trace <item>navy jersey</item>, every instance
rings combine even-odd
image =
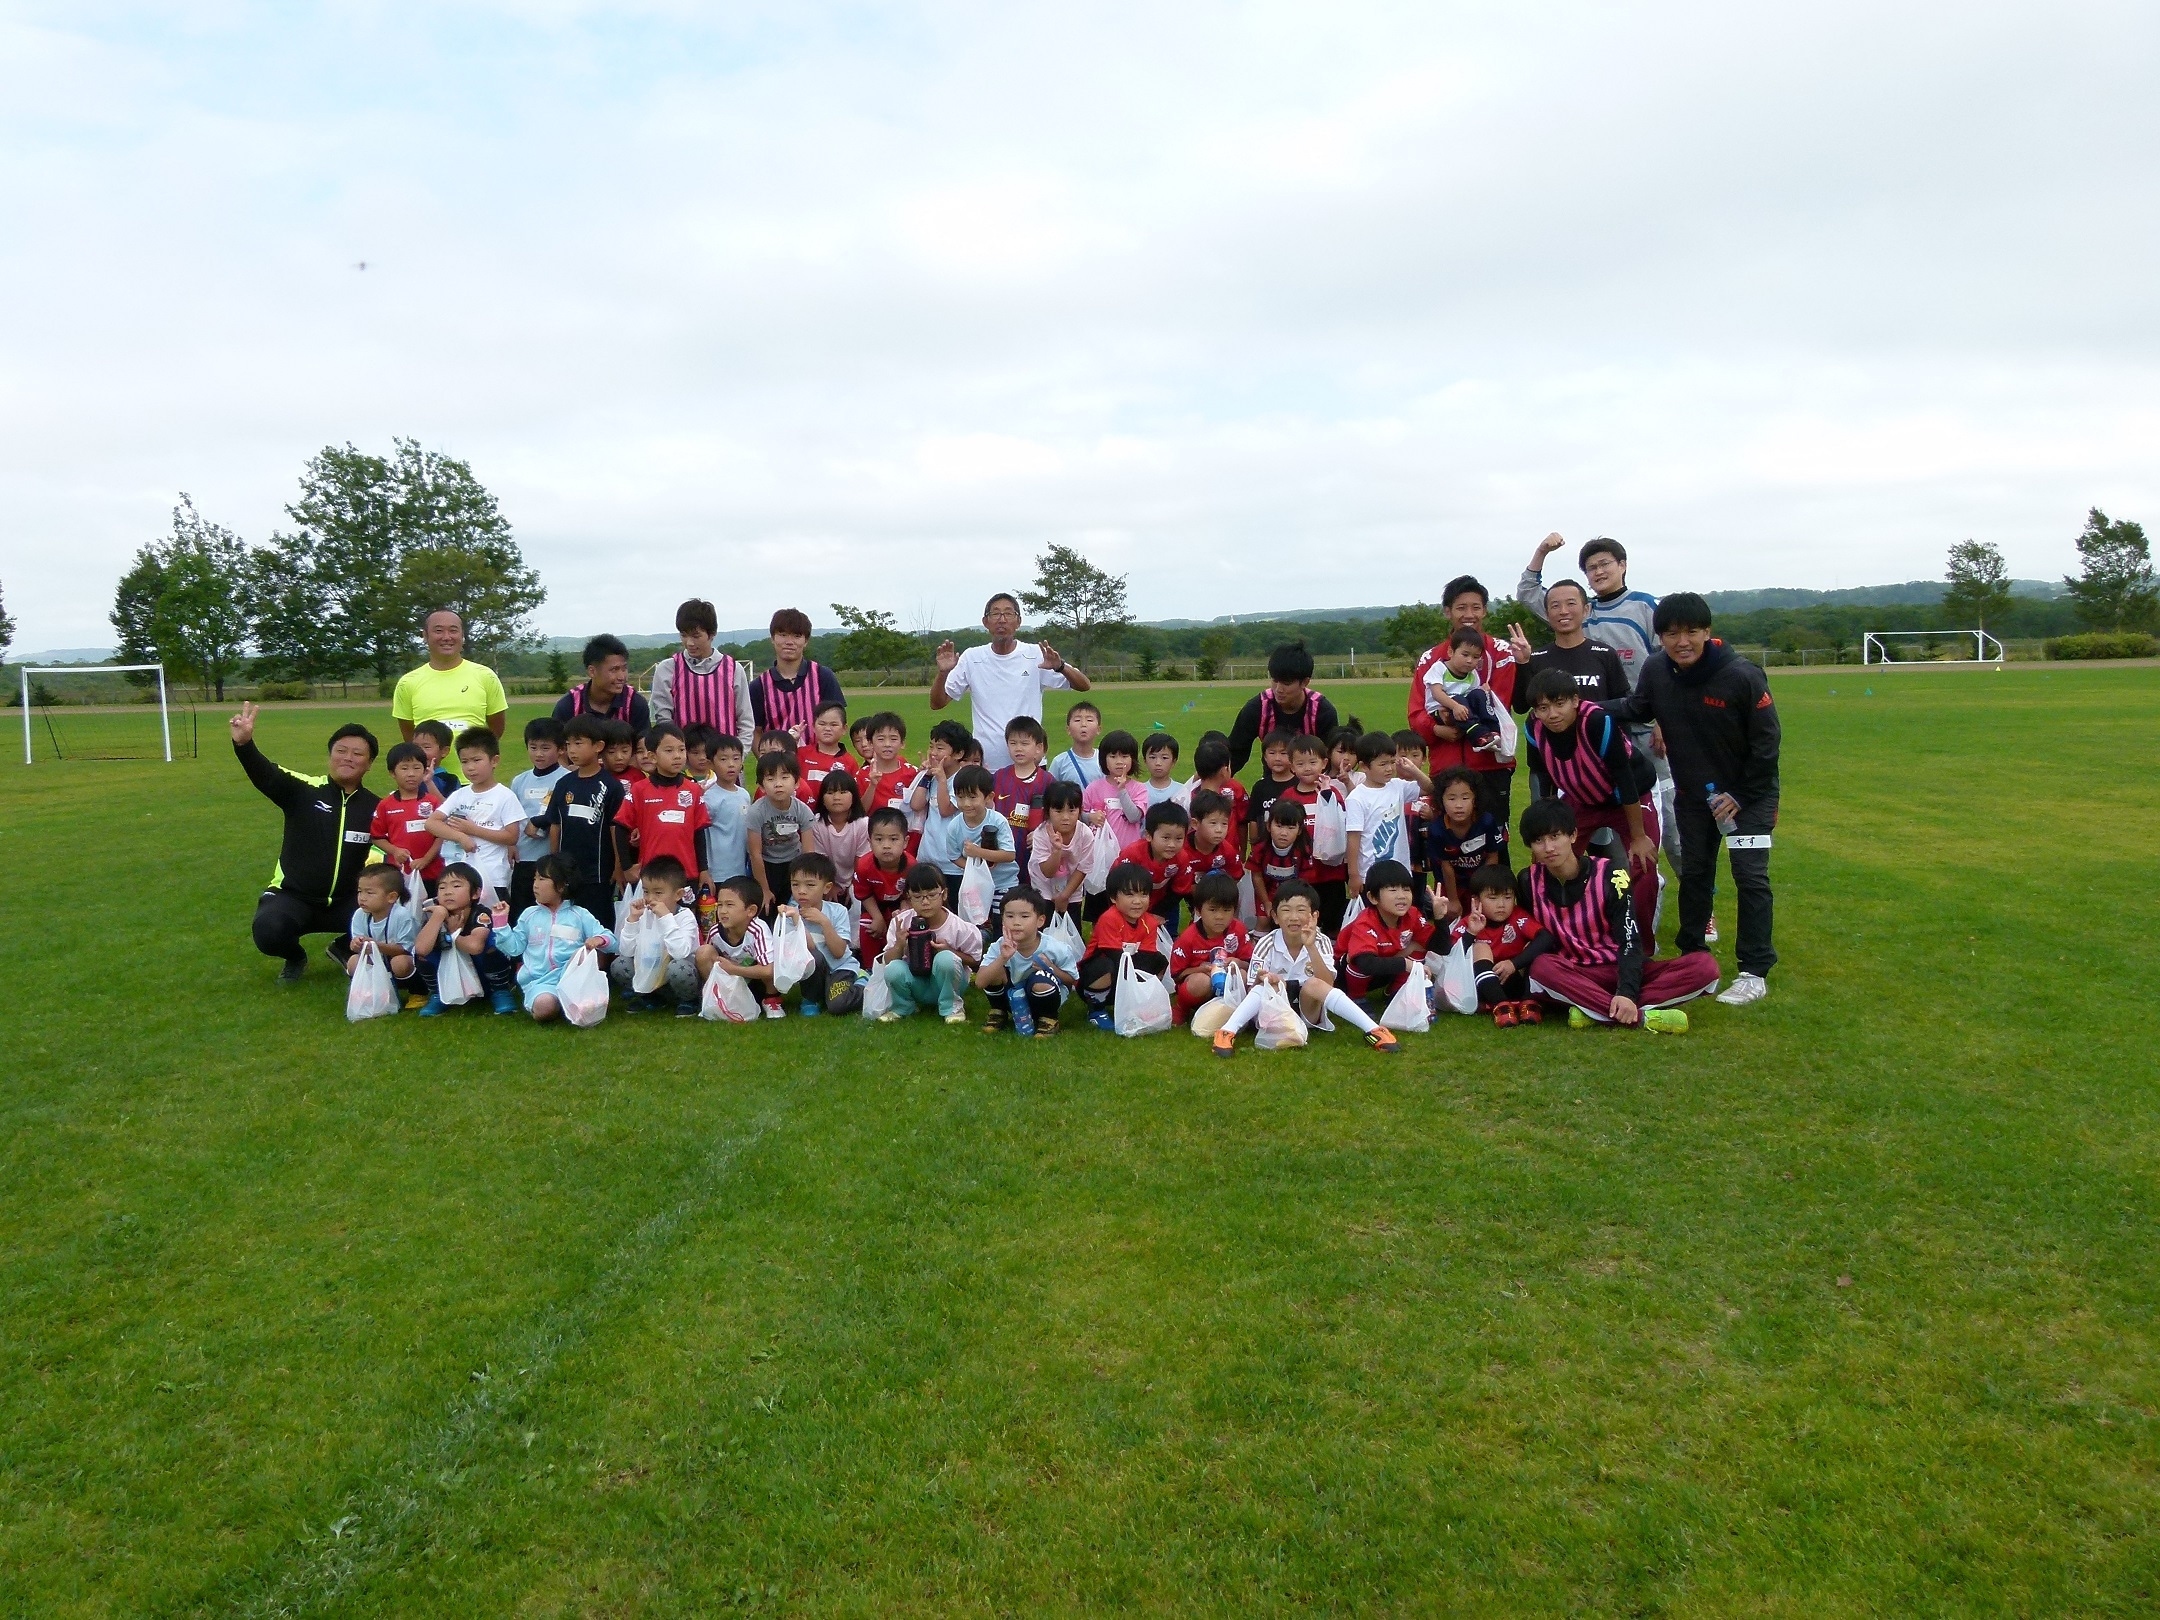
[[[1433,867],[1451,866],[1459,872],[1466,873],[1488,863],[1496,851],[1503,866],[1508,864],[1507,827],[1488,811],[1481,810],[1475,815],[1469,828],[1458,834],[1449,828],[1444,818],[1435,818],[1431,826],[1430,855]]]
[[[626,793],[621,781],[603,769],[589,779],[570,772],[556,782],[541,824],[561,829],[556,851],[572,862],[583,883],[611,882],[616,870],[615,851],[610,829]]]

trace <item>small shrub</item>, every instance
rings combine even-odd
[[[311,685],[303,681],[263,682],[258,686],[257,701],[264,702],[287,701],[304,701],[312,699],[315,694]]]
[[[2044,656],[2050,660],[2079,660],[2160,657],[2160,640],[2141,632],[2090,632],[2047,639],[2043,645]]]

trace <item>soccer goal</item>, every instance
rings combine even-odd
[[[1864,632],[1861,657],[1864,665],[1906,662],[1927,662],[1969,665],[1996,665],[2005,661],[2001,642],[1982,629],[1961,630]]]
[[[162,760],[197,756],[196,716],[192,706],[175,713],[169,703],[162,664],[22,667],[22,691],[24,763],[33,763],[41,751],[48,758],[109,761]]]

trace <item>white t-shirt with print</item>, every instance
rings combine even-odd
[[[1345,832],[1360,834],[1359,869],[1354,875],[1361,889],[1369,869],[1380,860],[1395,860],[1408,867],[1411,863],[1406,813],[1416,803],[1420,792],[1416,782],[1398,778],[1378,784],[1368,781],[1352,790],[1345,803]]]
[[[520,824],[526,817],[524,803],[510,787],[499,782],[484,791],[466,785],[454,790],[445,800],[437,813],[447,821],[461,817],[472,826],[496,831]],[[514,847],[477,838],[474,849],[468,853],[452,844],[444,852],[446,858],[471,864],[500,897],[507,898],[515,858]]]

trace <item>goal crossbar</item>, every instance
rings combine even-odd
[[[66,676],[93,673],[156,673],[159,698],[159,712],[164,762],[172,763],[171,729],[164,666],[160,663],[127,665],[22,666],[22,707],[24,734],[24,764],[32,764],[32,677],[38,675]]]
[[[1933,663],[1967,665],[1999,665],[2005,661],[2004,650],[1999,640],[1984,630],[1975,628],[1959,630],[1900,630],[1864,631],[1861,651],[1863,665],[1896,663],[1885,643],[1885,638],[1903,640],[1952,638],[1972,641],[1975,656],[1968,658],[1933,658],[1926,661]]]

